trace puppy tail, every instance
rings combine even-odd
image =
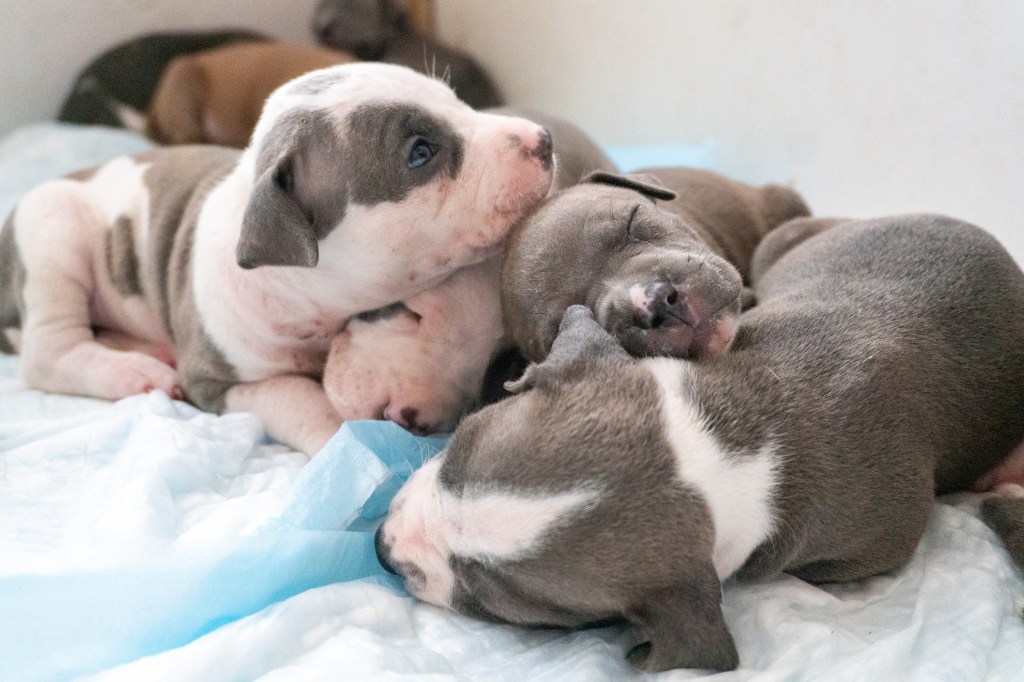
[[[981,508],[982,519],[1001,539],[1014,562],[1020,570],[1024,571],[1024,496],[1018,497],[994,496],[983,501]]]

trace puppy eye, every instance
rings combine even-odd
[[[626,231],[627,237],[629,241],[642,241],[639,231],[640,225],[635,220],[640,207],[638,204],[632,210],[627,221]]]
[[[407,162],[408,167],[412,169],[420,168],[426,165],[434,156],[436,151],[434,147],[429,141],[422,137],[415,137],[412,142],[408,153]]]

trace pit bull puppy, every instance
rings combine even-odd
[[[601,324],[633,355],[666,355],[689,357],[716,354],[726,349],[733,336],[751,256],[762,237],[787,220],[810,213],[799,194],[778,184],[755,188],[708,171],[682,168],[654,168],[635,175],[593,174],[577,185],[550,197],[512,231],[505,251],[502,279],[505,324],[516,347],[530,360],[541,361],[552,345],[563,311],[575,303],[592,308]]]
[[[482,67],[468,54],[443,43],[420,31],[412,24],[406,4],[399,0],[322,0],[316,8],[312,22],[313,33],[320,43],[330,48],[352,53],[362,60],[379,61],[402,65],[447,80],[461,99],[477,110],[503,104],[503,98],[497,87]]]
[[[382,565],[403,575],[409,592],[430,603],[496,622],[572,627],[623,618],[637,627],[641,643],[628,656],[645,671],[684,667],[734,669],[740,660],[720,608],[721,581],[787,572],[813,582],[852,581],[899,568],[911,557],[929,517],[935,494],[961,489],[1008,456],[1024,434],[1024,274],[994,238],[972,225],[936,215],[911,215],[847,223],[822,232],[787,252],[754,284],[759,304],[744,313],[731,352],[699,361],[630,357],[584,306],[569,307],[548,359],[530,367],[513,388],[521,393],[469,416],[459,425],[447,450],[418,470],[398,493],[376,538]]]
[[[129,128],[138,132],[144,132],[146,115],[158,83],[169,62],[179,56],[241,42],[253,42],[267,40],[265,36],[250,31],[232,30],[209,32],[174,32],[147,34],[117,45],[101,54],[79,74],[58,115],[58,120],[72,123],[101,125]]]
[[[500,258],[496,257],[474,266],[461,269],[441,284],[417,296],[376,311],[370,311],[351,321],[344,332],[333,340],[324,373],[323,385],[337,412],[351,419],[388,419],[417,434],[451,431],[461,416],[481,402],[496,399],[502,381],[485,381],[489,368],[495,377],[516,378],[524,366],[517,356],[503,353],[509,344],[502,322],[499,274]],[[553,191],[574,185],[593,170],[616,172],[615,164],[583,130],[568,121],[538,111],[503,107],[487,112],[526,118],[543,126],[550,133],[554,152]],[[431,338],[447,338],[449,343],[424,343]]]
[[[160,78],[147,113],[145,134],[161,144],[209,143],[241,148],[248,144],[266,99],[279,86],[310,71],[356,61],[356,57],[348,53],[312,45],[273,41],[233,44],[177,57],[170,62]]]
[[[204,410],[255,411],[271,436],[311,455],[337,430],[343,418],[332,408],[319,382],[331,340],[356,314],[415,296],[443,282],[451,273],[495,256],[512,222],[548,192],[552,176],[550,135],[531,121],[474,112],[441,82],[393,65],[358,63],[312,72],[280,88],[269,98],[250,145],[243,153],[216,147],[173,147],[115,160],[95,170],[43,184],[22,199],[0,233],[0,329],[20,327],[21,366],[27,385],[44,390],[114,399],[154,389],[186,397]],[[163,349],[152,355],[124,349],[136,346]],[[424,334],[421,343],[447,342]]]

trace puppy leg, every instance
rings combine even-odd
[[[477,403],[489,360],[500,346],[503,335],[496,261],[490,261],[458,271],[440,285],[407,301],[404,308],[384,319],[370,321],[355,319],[333,343],[324,374],[325,391],[344,418],[387,418],[416,433],[427,433],[451,430],[461,416]]]
[[[168,345],[143,341],[116,331],[106,330],[97,330],[95,334],[96,341],[109,348],[122,351],[136,351],[157,359],[172,368],[176,368],[176,360],[173,347]]]
[[[1018,488],[1024,485],[1024,442],[1022,442],[999,464],[987,472],[969,486],[969,490],[976,492],[986,492],[1003,486],[1016,484]]]
[[[225,403],[228,412],[252,412],[258,416],[267,434],[274,439],[311,457],[337,432],[343,421],[328,400],[324,391],[318,382],[305,376],[291,375],[280,375],[261,381],[234,385],[226,392]]]
[[[118,399],[158,388],[179,399],[182,395],[174,367],[141,352],[115,350],[96,342],[91,325],[90,307],[96,294],[95,270],[92,242],[104,228],[102,218],[78,182],[56,181],[40,186],[19,203],[15,218],[16,242],[26,270],[24,297],[26,310],[20,342],[23,374],[27,385],[46,391]]]

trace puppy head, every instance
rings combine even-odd
[[[406,15],[405,3],[400,0],[322,0],[315,10],[312,23],[313,32],[321,43],[335,49],[351,52],[362,60],[378,60],[386,50],[389,43],[405,29]]]
[[[635,664],[646,670],[692,667],[727,669],[737,666],[737,653],[720,611],[720,586],[714,561],[715,533],[709,509],[700,493],[677,476],[675,455],[665,437],[657,388],[649,370],[626,354],[581,305],[566,312],[565,324],[546,362],[532,367],[513,387],[519,394],[463,419],[446,451],[417,471],[397,495],[377,537],[378,556],[385,567],[402,575],[410,592],[427,602],[490,621],[536,626],[576,627],[623,619],[637,626],[643,642],[629,654]]]
[[[460,267],[482,260],[496,252],[513,221],[547,194],[553,176],[550,137],[539,125],[522,119],[477,113],[459,100],[445,84],[400,66],[359,63],[313,71],[281,87],[269,98],[241,163],[240,172],[250,173],[253,183],[237,249],[238,263],[245,268],[273,265],[317,267],[345,277],[347,281],[373,276],[366,285],[426,287]]]
[[[665,355],[687,357],[717,354],[727,349],[735,333],[743,282],[737,270],[717,254],[678,216],[656,205],[655,200],[670,201],[677,195],[645,177],[596,172],[583,183],[552,196],[518,225],[507,245],[502,275],[503,307],[507,325],[517,346],[531,361],[543,358],[555,338],[562,312],[570,305],[583,304],[595,311],[599,323],[617,338],[624,348],[635,356]]]

